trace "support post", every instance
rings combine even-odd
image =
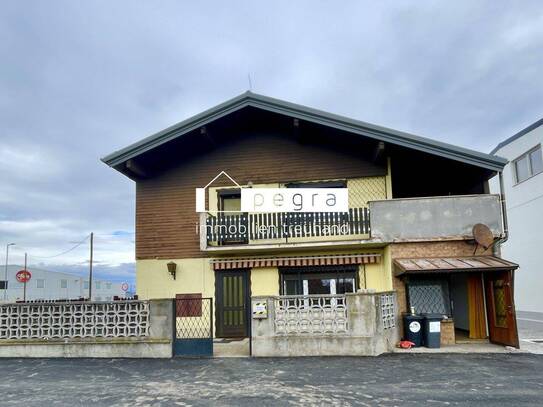
[[[89,301],[92,301],[92,287],[93,267],[93,232],[91,232],[90,237],[90,251],[89,272]]]
[[[26,292],[27,280],[25,277],[23,292],[23,302],[26,302]],[[26,273],[27,270],[27,253],[25,251],[24,269]]]

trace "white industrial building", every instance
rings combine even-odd
[[[50,300],[67,299],[88,298],[89,290],[89,279],[71,274],[51,271],[32,267],[26,269],[31,272],[31,277],[30,281],[26,283],[26,300]],[[5,271],[4,266],[0,267],[0,301],[12,302],[23,299],[24,291],[24,284],[17,281],[16,277],[16,273],[24,268],[22,266],[14,265],[8,265],[7,291],[4,289],[5,285]],[[124,297],[125,293],[121,288],[121,283],[112,282],[106,280],[93,278],[92,297],[92,301],[111,301],[114,296]]]
[[[543,312],[543,280],[542,276],[543,250],[543,160],[541,148],[543,140],[543,118],[501,143],[491,153],[506,158],[510,161],[505,167],[503,173],[503,183],[506,201],[509,238],[507,242],[502,245],[502,256],[519,264],[519,270],[515,274],[515,301],[517,310]],[[492,193],[500,193],[499,180],[496,176],[491,182],[490,186]]]

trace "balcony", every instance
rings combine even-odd
[[[472,229],[475,224],[482,223],[489,227],[495,238],[503,235],[503,226],[501,204],[499,195],[483,194],[485,195],[464,195],[383,200],[370,202],[371,220],[372,226],[371,235],[372,239],[384,242],[396,242],[442,240],[466,240],[473,239]]]
[[[370,223],[369,208],[352,208],[347,212],[290,213],[277,213],[219,214],[215,215],[206,214],[202,223],[205,222],[205,246],[204,250],[230,250],[234,248],[260,246],[258,247],[297,246],[307,246],[318,245],[323,242],[334,242],[339,246],[341,242],[350,241],[358,241],[368,239],[370,232]]]
[[[435,241],[446,240],[473,240],[472,229],[475,224],[482,223],[488,226],[495,237],[503,236],[503,226],[500,195],[474,195],[415,198],[381,200],[369,202],[369,207],[351,208],[347,213],[264,213],[202,215],[201,226],[201,250],[219,252],[292,248],[308,249],[313,248],[359,248],[361,244],[385,244],[395,242]]]

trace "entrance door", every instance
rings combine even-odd
[[[248,271],[244,270],[237,270],[235,271],[224,271],[216,272],[216,285],[217,319],[216,334],[217,337],[248,337],[248,306],[249,300]]]
[[[485,273],[485,284],[487,308],[487,312],[489,327],[489,338],[491,342],[515,347],[519,347],[518,333],[517,331],[515,311],[513,298],[512,271],[503,271],[499,272]]]

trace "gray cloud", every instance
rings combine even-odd
[[[124,275],[133,257],[133,238],[111,234],[116,231],[134,232],[134,184],[99,162],[99,157],[246,90],[249,71],[256,92],[469,147],[487,151],[503,139],[543,116],[542,84],[543,12],[539,2],[359,2],[216,2],[74,2],[70,1],[28,2],[7,1],[0,10],[0,52],[4,59],[0,69],[0,245],[13,240],[22,248],[12,250],[18,262],[24,248],[36,256],[52,255],[69,248],[91,231],[97,232],[96,251],[106,273]],[[54,268],[85,266],[87,248],[81,247],[64,257],[42,261]]]

